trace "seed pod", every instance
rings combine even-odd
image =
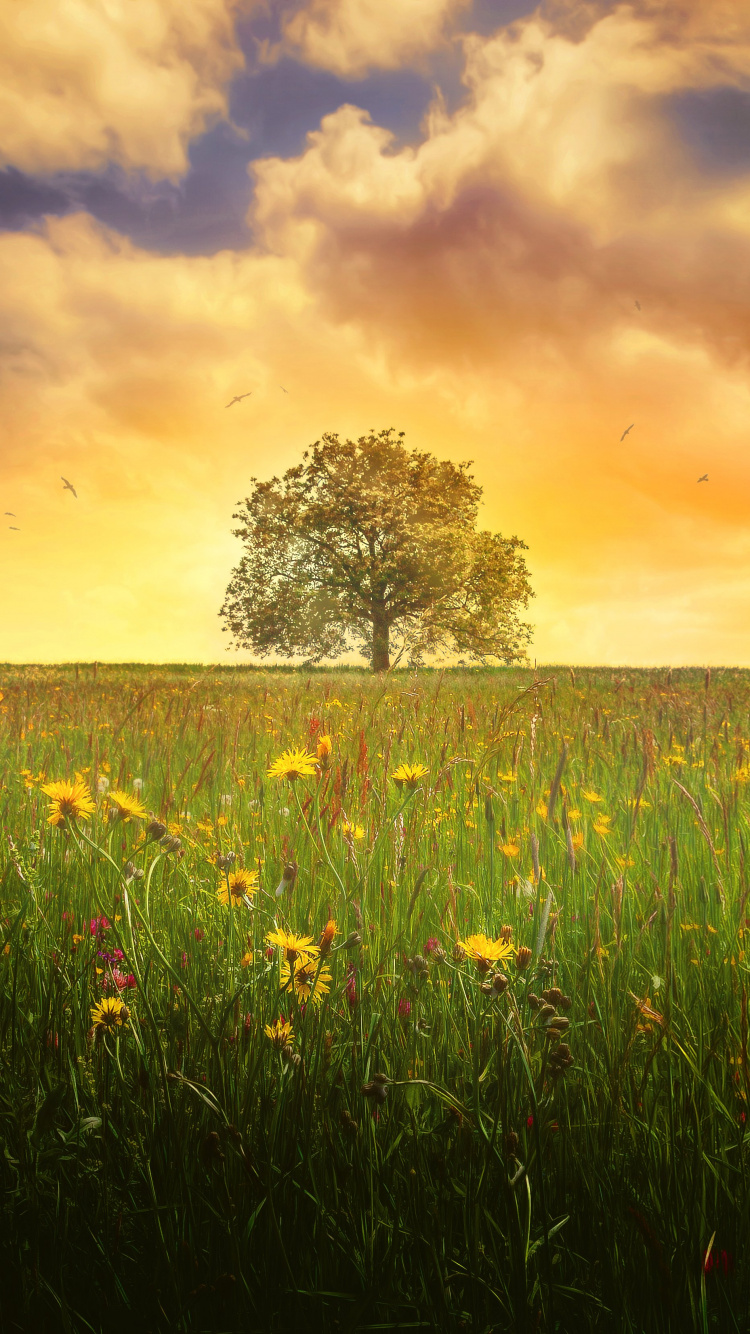
[[[503,973],[499,972],[493,976],[492,980],[491,989],[496,995],[500,995],[504,993],[508,986],[508,979]]]
[[[563,992],[557,987],[545,989],[542,993],[542,1000],[547,1003],[556,1006],[560,1004],[563,998]]]
[[[538,997],[532,992],[527,993],[527,1001],[532,1010],[538,1010],[542,1003]]]
[[[556,1016],[556,1010],[554,1005],[548,1003],[544,1003],[539,1011],[539,1017],[542,1022],[545,1022]]]

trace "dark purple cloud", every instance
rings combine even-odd
[[[733,87],[720,86],[706,89],[681,91],[666,100],[665,107],[685,142],[692,150],[701,168],[712,173],[743,173],[750,170],[750,92]]]

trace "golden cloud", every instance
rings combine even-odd
[[[225,85],[244,62],[233,31],[233,6],[223,0],[116,0],[104,5],[81,0],[24,0],[23,4],[0,5],[0,146],[1,162],[26,171],[95,170],[112,162],[156,176],[175,178],[186,170],[186,144],[226,111]]]
[[[344,77],[362,77],[372,68],[394,69],[414,61],[441,43],[447,23],[469,0],[399,0],[313,0],[284,23],[282,42],[276,52],[288,51],[309,64],[330,70]]]

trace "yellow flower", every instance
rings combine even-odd
[[[220,902],[226,906],[231,901],[234,907],[239,908],[243,902],[247,902],[254,894],[258,881],[258,872],[241,869],[228,874],[227,880],[220,885],[217,890],[217,896]]]
[[[116,790],[107,794],[107,798],[113,817],[127,823],[131,818],[142,819],[149,819],[149,814],[139,799],[122,791]]]
[[[585,790],[581,793],[585,799],[591,803],[600,803],[603,799],[600,795],[593,791],[589,790]]]
[[[269,777],[281,779],[286,778],[293,781],[301,777],[307,777],[314,776],[316,771],[316,757],[301,749],[290,750],[284,751],[267,771]]]
[[[602,836],[607,836],[612,832],[608,826],[609,823],[599,820],[594,823],[593,828],[595,832]]]
[[[332,751],[332,741],[329,735],[325,734],[321,734],[318,739],[316,750],[317,759],[322,760],[327,759],[330,755]]]
[[[468,958],[476,962],[480,972],[487,972],[493,963],[511,957],[514,952],[512,945],[501,938],[493,941],[483,934],[472,934],[464,941],[458,942]]]
[[[507,783],[511,783],[515,781],[515,776],[514,771],[510,770],[505,773],[498,775],[500,781]]]
[[[429,770],[423,764],[414,764],[402,763],[391,775],[394,782],[399,789],[406,788],[411,791],[416,790],[422,779],[428,775]]]
[[[297,960],[294,965],[284,962],[281,969],[281,990],[292,989],[300,1002],[307,1002],[312,998],[314,1004],[319,1005],[330,989],[331,975],[330,971],[324,964],[317,972],[318,964],[317,959],[302,959]]]
[[[517,856],[520,850],[518,845],[512,842],[504,844],[501,849],[505,856],[511,858]]]
[[[272,1026],[266,1025],[264,1028],[264,1033],[271,1041],[276,1048],[280,1049],[287,1045],[291,1046],[294,1041],[294,1035],[290,1021],[282,1019],[277,1019]]]
[[[266,933],[266,939],[269,944],[283,949],[285,962],[292,965],[299,959],[316,959],[320,951],[319,946],[313,944],[312,937],[307,935],[300,935],[280,929]]]
[[[544,801],[540,800],[535,808],[536,812],[541,818],[546,819],[548,811],[547,805]]]
[[[583,848],[584,844],[584,837],[583,833],[576,833],[572,835],[572,842],[574,849],[579,849]]]
[[[582,818],[582,814],[580,810],[575,808],[568,812],[568,818],[572,820],[578,820]]]
[[[365,839],[365,831],[362,825],[355,825],[344,819],[342,826],[343,832],[345,836],[350,837],[358,841]]]
[[[325,958],[330,951],[334,939],[337,933],[337,922],[333,919],[329,919],[320,937],[318,944],[319,949],[322,956]]]
[[[92,1023],[96,1031],[110,1031],[121,1026],[129,1017],[129,1012],[121,1000],[115,996],[102,999],[91,1011]]]
[[[48,823],[58,826],[64,823],[66,819],[74,820],[78,818],[87,819],[95,812],[95,806],[88,788],[84,782],[77,780],[71,783],[65,779],[42,786],[42,791],[51,799]]]
[[[635,865],[635,860],[631,857],[625,857],[617,856],[615,859],[617,865],[622,868],[626,869]]]
[[[253,960],[253,956],[251,952],[247,951],[243,956],[240,962],[242,967],[248,967],[252,964]]]

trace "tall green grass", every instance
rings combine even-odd
[[[740,671],[521,670],[399,673],[379,681],[361,673],[74,666],[3,668],[0,677],[1,886],[0,991],[0,1125],[3,1214],[0,1229],[0,1329],[170,1331],[432,1329],[654,1332],[750,1330],[747,998],[747,881],[750,675]],[[264,939],[275,925],[318,937],[330,915],[337,920],[331,990],[318,1010],[280,992],[278,955]],[[477,968],[456,944],[476,932],[496,938],[504,926],[533,957],[524,971],[506,962],[507,990],[488,996]],[[97,816],[63,832],[49,825],[42,784],[80,773],[97,798]],[[137,984],[123,993],[131,1018],[115,1035],[93,1036],[90,1022],[116,948]],[[323,732],[334,742],[329,769],[293,784],[268,779],[266,768],[288,746],[312,748]],[[105,786],[135,790],[181,846],[143,840],[143,822],[108,822]],[[259,872],[252,910],[221,905],[218,856]],[[533,997],[555,986],[565,994],[567,1064]],[[399,791],[389,777],[401,761],[423,762],[430,773],[416,792]],[[263,1030],[281,1015],[293,1023],[295,1059],[275,1048]],[[292,892],[274,893],[290,859],[300,868]],[[387,1076],[385,1100],[371,1095],[374,1073]]]

